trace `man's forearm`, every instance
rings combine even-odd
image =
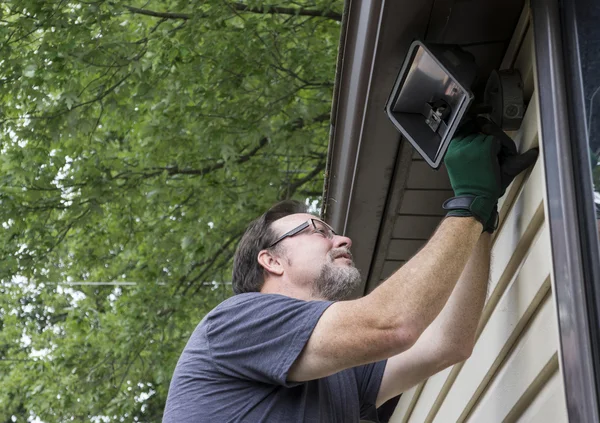
[[[481,234],[482,225],[472,217],[450,217],[445,219],[425,247],[394,274],[367,297],[382,319],[400,329],[409,331],[417,338],[442,310],[454,288]]]
[[[438,345],[435,350],[446,356],[450,361],[454,357],[460,357],[461,361],[469,356],[474,345],[476,332],[486,298],[489,277],[491,234],[484,232],[479,239],[454,289],[442,311],[423,335],[424,341]]]

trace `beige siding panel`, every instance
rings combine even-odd
[[[440,407],[433,421],[438,423],[452,421],[457,421],[459,416],[464,412],[484,388],[504,359],[541,301],[546,295],[550,289],[549,278],[551,267],[551,253],[548,226],[544,224],[533,243],[524,262],[517,275],[512,280],[480,335],[470,358],[464,363],[451,388]]]
[[[406,187],[408,189],[451,189],[451,186],[447,172],[444,166],[441,166],[439,170],[432,169],[426,161],[413,161],[411,167]]]
[[[534,89],[534,70],[532,56],[533,58],[534,50],[533,27],[534,26],[530,25],[518,55],[516,59],[514,67],[520,71],[523,82],[524,98],[526,103],[531,99]]]
[[[515,422],[522,423],[568,423],[568,418],[566,408],[562,378],[560,372],[556,370],[546,384],[524,412]],[[511,419],[506,423],[512,423]]]
[[[516,27],[508,47],[506,51],[505,56],[500,66],[500,69],[507,69],[512,68],[521,47],[524,38],[530,26],[530,12],[529,1],[527,1],[523,9]]]
[[[441,221],[441,218],[436,216],[405,216],[401,215],[396,218],[392,234],[392,238],[424,239],[425,240],[429,239]]]
[[[386,259],[390,260],[405,261],[409,260],[423,245],[423,240],[418,240],[392,239],[389,244]]]
[[[407,215],[423,215],[444,216],[445,212],[442,207],[444,201],[453,196],[453,190],[435,190],[431,191],[417,190],[405,190],[404,197],[398,214]]]
[[[527,246],[522,243],[523,236],[530,228],[530,224],[537,212],[540,216],[543,220],[543,210],[542,206],[544,185],[542,160],[538,160],[511,210],[500,229],[493,246],[493,260],[490,275],[491,283],[488,291],[493,297],[495,289],[502,290],[503,286],[497,286],[509,266],[518,264],[521,255],[525,253]]]
[[[548,382],[552,375],[556,373],[559,367],[558,362],[558,352],[555,352],[550,359],[542,369],[533,382],[529,385],[525,391],[520,397],[509,413],[503,418],[503,423],[514,422],[529,406],[542,389]]]
[[[452,368],[450,367],[430,377],[425,383],[418,402],[416,403],[412,413],[408,422],[411,423],[420,423],[425,421],[436,398],[443,386]]]
[[[390,423],[406,423],[408,420],[415,404],[418,399],[423,386],[423,383],[414,387],[403,393],[393,414],[390,419]]]
[[[467,422],[484,422],[489,423],[502,422],[530,385],[534,383],[549,362],[556,359],[556,354],[558,343],[558,330],[554,306],[551,296],[547,296],[539,311],[534,317],[532,321],[489,387],[480,402],[468,417]]]

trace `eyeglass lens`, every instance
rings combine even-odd
[[[313,218],[312,223],[315,229],[316,230],[320,232],[324,235],[329,239],[332,239],[335,234],[335,233],[328,225],[318,220],[314,219]]]

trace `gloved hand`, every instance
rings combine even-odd
[[[452,140],[448,149],[444,160],[455,196],[444,203],[443,207],[448,210],[447,216],[473,216],[485,226],[492,216],[498,199],[501,194],[501,172],[498,157],[501,147],[500,141],[493,136],[480,133],[472,133],[467,135],[460,135]]]
[[[484,230],[491,233],[496,229],[498,221],[497,199],[503,196],[514,177],[530,166],[536,161],[538,154],[537,147],[522,154],[518,153],[514,141],[496,125],[484,117],[477,117],[469,120],[461,126],[450,146],[445,160],[456,197],[444,203],[444,207],[451,210],[447,215],[462,216],[474,216],[484,224]],[[474,190],[469,191],[464,182],[469,177],[467,172],[487,174],[487,190],[479,188],[479,194]],[[465,148],[473,154],[476,148],[484,152],[479,163],[472,163],[473,159],[468,163],[463,159]],[[493,190],[491,180],[495,180],[496,186]],[[476,202],[472,196],[481,196]],[[489,205],[492,200],[491,211],[488,215]],[[480,143],[486,143],[488,147],[482,147]],[[469,198],[473,199],[472,204],[468,204]],[[468,146],[471,142],[475,142],[473,146]],[[481,167],[487,167],[487,173]],[[471,170],[464,170],[469,166]]]
[[[498,160],[500,168],[500,194],[498,198],[500,198],[505,194],[506,190],[517,175],[534,164],[539,154],[538,148],[533,148],[522,154],[518,153],[515,143],[501,128],[492,122],[479,116],[476,121],[482,133],[493,136],[500,144],[500,149],[498,155]],[[484,226],[484,231],[491,233],[496,229],[498,222],[497,204],[494,213]]]

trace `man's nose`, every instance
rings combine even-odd
[[[333,239],[334,244],[334,248],[340,248],[344,247],[348,249],[352,246],[352,242],[350,238],[345,236],[339,235],[335,235]]]

